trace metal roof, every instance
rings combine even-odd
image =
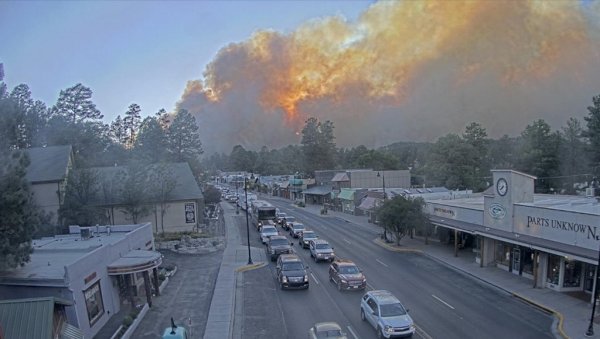
[[[55,305],[69,306],[73,304],[67,300],[51,297],[39,298],[8,300],[0,301],[0,321],[6,338],[13,338],[42,339],[53,338],[53,322]]]
[[[28,181],[33,183],[40,182],[50,182],[61,181],[66,177],[68,164],[72,149],[70,145],[66,146],[55,146],[31,148],[26,150],[30,160],[30,164],[27,169],[26,177]]]
[[[346,181],[350,181],[349,177],[348,177],[347,173],[343,172],[339,173],[338,173],[330,180],[333,182]]]
[[[330,186],[315,186],[303,191],[302,193],[304,194],[313,195],[326,195],[331,193],[332,189]]]
[[[354,200],[354,198],[355,190],[349,189],[342,189],[337,197],[338,199],[349,200]]]

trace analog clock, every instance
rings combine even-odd
[[[501,196],[505,196],[508,190],[508,184],[506,180],[507,179],[501,178],[497,180],[496,187],[497,193]]]

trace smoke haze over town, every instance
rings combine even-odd
[[[190,80],[177,106],[191,111],[198,120],[207,153],[215,151],[229,152],[236,143],[250,149],[257,149],[264,145],[275,148],[299,142],[304,121],[311,116],[334,122],[336,141],[339,146],[358,146],[376,147],[399,141],[432,141],[448,133],[460,133],[469,122],[480,122],[494,139],[503,135],[517,135],[534,120],[542,118],[555,128],[561,128],[571,116],[581,118],[586,115],[592,97],[600,92],[600,12],[598,3],[550,1],[468,1],[394,1],[373,3],[355,22],[336,16],[314,19],[288,33],[266,30],[255,32],[248,40],[224,46],[205,69],[203,78]]]

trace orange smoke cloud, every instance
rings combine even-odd
[[[198,114],[242,117],[243,124],[236,129],[241,141],[259,147],[265,144],[285,144],[297,139],[275,133],[263,141],[252,136],[262,130],[262,123],[267,119],[275,129],[284,126],[300,129],[307,115],[333,120],[336,128],[338,142],[348,140],[358,127],[340,120],[352,118],[356,124],[378,116],[378,122],[390,120],[410,130],[409,123],[417,114],[441,118],[454,112],[463,116],[447,116],[461,129],[475,113],[467,111],[495,110],[467,97],[484,86],[490,95],[506,95],[503,99],[516,101],[515,106],[498,108],[530,111],[515,92],[514,86],[531,87],[544,82],[561,81],[589,84],[590,76],[599,74],[597,62],[599,58],[598,26],[592,23],[599,17],[598,6],[586,6],[576,1],[391,1],[376,3],[366,10],[356,22],[349,22],[339,16],[309,22],[287,35],[271,31],[259,31],[246,41],[224,47],[207,67],[202,81],[190,82],[178,105]],[[395,140],[375,140],[373,136],[367,136],[361,141],[381,144],[408,138],[411,134],[395,136]],[[373,121],[374,133],[385,138],[394,138],[392,130],[378,128]],[[432,95],[442,95],[442,101],[419,105],[420,100],[440,100]],[[441,106],[445,111],[430,112]],[[458,102],[451,94],[463,97]],[[445,106],[448,101],[453,102],[454,107]],[[514,130],[497,132],[514,134]]]

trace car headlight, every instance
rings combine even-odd
[[[346,283],[348,282],[346,280],[342,279],[341,278],[341,283],[347,284]]]
[[[415,328],[414,322],[413,324],[410,324],[410,328],[413,330],[415,330],[416,326]]]
[[[385,325],[384,327],[384,331],[388,333],[392,333],[393,331],[393,327],[388,325]]]
[[[272,248],[270,251],[270,254],[274,254],[275,252]]]
[[[308,282],[308,275],[304,275],[304,281],[307,282]]]
[[[287,282],[287,277],[286,276],[282,276],[282,280],[283,282]]]

